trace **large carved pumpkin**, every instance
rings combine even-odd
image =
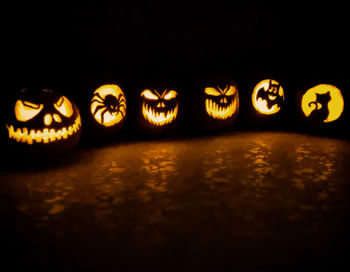
[[[76,105],[68,97],[48,89],[22,89],[19,93],[14,102],[10,107],[9,117],[6,123],[6,127],[8,132],[8,139],[11,144],[15,144],[17,148],[32,152],[48,152],[61,153],[70,149],[78,142],[81,131],[81,119],[79,111]]]

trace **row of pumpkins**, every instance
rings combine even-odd
[[[51,90],[45,89],[23,89],[19,93],[10,109],[10,114],[6,124],[9,142],[17,148],[24,150],[37,150],[53,152],[63,152],[69,150],[78,143],[80,137],[82,124],[86,121],[81,116],[78,108],[74,102],[67,97]],[[117,133],[122,126],[127,115],[127,100],[121,87],[115,84],[108,84],[101,86],[92,92],[89,101],[89,116],[96,130],[100,130],[109,134]],[[173,127],[176,123],[181,109],[178,90],[172,88],[159,90],[149,88],[140,91],[140,113],[143,124],[149,129],[159,130]],[[239,108],[239,97],[237,85],[231,81],[221,86],[202,86],[202,100],[198,105],[203,115],[201,121],[218,127],[229,126],[233,123],[237,116]],[[340,90],[335,86],[327,84],[320,84],[304,92],[301,101],[301,107],[306,119],[319,124],[333,122],[341,116],[344,108],[344,101]],[[285,100],[284,90],[277,80],[266,79],[259,82],[253,90],[251,97],[254,108],[259,114],[272,116],[278,114]]]

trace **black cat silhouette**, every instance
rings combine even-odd
[[[328,118],[329,112],[328,104],[331,99],[330,92],[328,92],[324,94],[320,94],[316,93],[316,100],[308,103],[309,107],[311,107],[311,105],[315,105],[315,108],[311,113],[308,118],[311,121],[317,123],[322,123]],[[318,105],[321,104],[321,106]]]

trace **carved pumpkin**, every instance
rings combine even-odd
[[[273,115],[278,113],[281,109],[283,105],[284,101],[284,91],[280,83],[275,80],[271,79],[266,79],[259,82],[255,87],[252,94],[252,103],[254,108],[259,114],[266,115]]]
[[[336,86],[328,84],[320,84],[316,86],[309,89],[302,95],[301,102],[301,108],[304,115],[308,122],[314,124],[319,124],[330,123],[336,121],[341,115],[344,109],[344,102],[342,94],[340,90]]]
[[[114,131],[121,127],[121,126],[125,120],[127,107],[126,100],[124,93],[121,88],[117,85],[113,84],[106,84],[108,85],[103,85],[96,89],[94,92],[90,102],[90,112],[92,117],[97,125],[102,128],[110,128]]]
[[[76,105],[65,96],[47,89],[22,89],[10,113],[10,117],[6,125],[8,132],[8,137],[10,141],[26,146],[31,146],[36,149],[53,151],[56,147],[58,152],[71,148],[78,142],[81,130],[81,119],[79,111]]]
[[[179,106],[178,97],[178,93],[176,90],[172,89],[157,90],[153,89],[143,89],[140,95],[142,103],[142,111],[141,109],[143,120],[146,121],[150,126],[159,127],[164,127],[169,126],[177,120],[178,116]]]
[[[196,123],[202,127],[215,129],[227,127],[232,124],[238,115],[239,107],[239,95],[236,83],[228,77],[208,77],[198,82],[195,88],[196,91],[192,99],[191,107],[193,108],[193,115],[196,119]]]
[[[214,87],[207,87],[204,89],[205,95],[206,93],[205,107],[207,114],[214,119],[219,120],[226,120],[232,117],[236,113],[238,105],[238,99],[235,98],[238,93],[236,86],[232,85],[227,85],[223,88],[218,87],[220,86]]]

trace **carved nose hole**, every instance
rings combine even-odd
[[[44,117],[44,124],[47,126],[51,125],[52,121],[52,117],[51,114],[46,114]]]
[[[54,113],[53,118],[55,121],[55,122],[60,123],[62,121],[61,117],[57,114],[55,114]]]
[[[227,103],[227,101],[226,97],[222,98],[221,97],[220,103]]]
[[[160,102],[157,104],[157,108],[164,108],[165,106],[164,102]]]

